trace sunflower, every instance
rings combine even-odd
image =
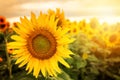
[[[15,40],[14,42],[10,42],[8,45],[9,48],[14,48],[13,53],[17,59],[16,60],[16,64],[19,64],[19,68],[20,67],[26,66],[26,69],[28,72],[29,73],[33,71],[33,75],[37,78],[40,72],[45,77],[49,75],[52,76],[56,76],[58,75],[56,74],[61,72],[61,70],[58,65],[58,61],[59,62],[65,66],[65,67],[70,68],[69,64],[63,59],[67,58],[71,58],[70,55],[73,54],[68,48],[68,44],[74,41],[74,39],[71,39],[67,33],[69,29],[61,29],[61,27],[58,28],[57,26],[58,22],[58,18],[57,20],[55,15],[48,16],[50,15],[46,14],[43,14],[42,11],[38,17],[36,17],[34,13],[31,13],[31,20],[27,19],[26,17],[22,18],[20,18],[21,22],[20,24],[18,21],[17,26],[19,27],[13,27],[13,30],[19,35],[14,35],[10,37]]]
[[[56,12],[50,9],[48,10],[48,14],[49,16],[54,15],[55,15],[55,19],[59,19],[58,20],[57,26],[59,27],[62,27],[63,28],[67,26],[68,24],[67,20],[66,20],[64,15],[64,11],[62,11],[58,8],[57,7]]]
[[[106,43],[108,47],[113,47],[117,45],[115,44],[118,44],[120,40],[119,33],[117,32],[108,32],[108,34],[106,34],[105,39]]]
[[[70,29],[69,32],[71,36],[75,36],[76,35],[80,32],[77,22],[71,22],[69,26]]]
[[[91,39],[96,33],[96,31],[91,28],[89,24],[86,24],[86,26],[84,30],[83,29],[83,33],[85,33],[88,38]]]

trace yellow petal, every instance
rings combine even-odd
[[[25,25],[22,25],[22,24],[18,22],[17,24],[20,30],[26,34],[30,33],[29,32],[29,29],[27,29],[23,26]]]
[[[19,57],[15,63],[16,64],[20,63],[30,56],[31,55],[25,55],[27,56],[23,56]]]
[[[13,54],[20,54],[27,51],[25,50],[27,49],[19,49],[17,50],[13,50]]]
[[[31,22],[36,26],[37,25],[37,21],[36,16],[32,11],[31,14]]]
[[[32,73],[32,71],[34,67],[34,63],[33,65],[34,61],[34,57],[31,57],[31,59],[28,63],[26,69],[27,71],[28,69],[28,73],[27,73],[28,75],[31,71]]]
[[[30,56],[26,57],[26,58],[19,66],[19,67],[23,67],[24,65],[28,63],[31,58],[31,56]]]
[[[54,59],[55,56],[49,60],[52,62],[50,62],[53,69],[59,73],[61,73],[61,69],[58,67],[58,63],[56,59],[55,57]]]
[[[22,27],[24,27],[26,30],[31,31],[34,29],[32,28],[27,24],[26,20],[20,17],[20,19]]]
[[[50,18],[49,24],[53,32],[55,32],[57,27],[54,25],[55,21],[55,15],[52,15]]]
[[[68,68],[70,68],[69,64],[62,58],[58,56],[57,57],[58,61],[62,64]]]
[[[25,38],[28,36],[23,32],[18,29],[19,28],[13,27],[13,30],[22,37]]]
[[[65,50],[62,45],[62,47],[61,46],[57,48],[58,51],[56,52],[56,55],[63,57],[63,58],[71,58],[71,56],[69,55],[74,54],[71,51],[69,51],[67,49]],[[67,51],[66,50],[67,50]],[[64,53],[63,53],[64,52]]]
[[[56,32],[56,36],[58,39],[62,37],[64,35],[69,31],[69,28],[61,29],[63,28],[59,27]],[[62,32],[62,33],[61,34],[61,32]]]
[[[19,41],[23,41],[21,42],[27,41],[25,39],[17,35],[13,35],[10,37],[14,40]]]
[[[64,48],[62,49],[66,54],[73,55],[73,52],[68,49],[69,48]]]
[[[45,60],[45,63],[44,63],[46,67],[46,70],[50,76],[53,76],[54,74],[51,70],[52,68],[50,64],[49,60]]]
[[[8,48],[10,46],[14,46],[12,47],[17,46],[25,46],[26,44],[27,43],[19,42],[11,42],[7,44]]]
[[[24,20],[24,25],[29,28],[29,30],[33,31],[34,29],[34,25],[28,20],[26,16],[24,16],[23,22]]]
[[[58,43],[58,45],[64,45],[72,43],[72,42],[76,40],[74,38],[70,39],[66,36],[65,36],[57,41]]]
[[[41,72],[45,78],[46,76],[46,71],[44,61],[45,60],[41,61],[42,66],[41,68]]]
[[[46,71],[47,71],[49,75],[53,76],[57,76],[55,70],[54,71],[52,64],[51,66],[51,61],[49,60],[45,60],[45,62],[44,62],[46,66]]]
[[[35,61],[34,66],[34,68],[33,75],[37,78],[39,74],[40,70],[42,66],[39,59],[35,59],[34,63]]]
[[[46,19],[46,15],[44,14],[40,14],[40,17],[39,15],[37,22],[38,20],[38,25],[40,26],[36,26],[37,28],[41,27],[39,28],[45,27],[46,24],[49,24],[44,22],[46,21],[42,19]]]

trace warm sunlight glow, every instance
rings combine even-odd
[[[55,2],[48,2],[44,3],[41,3],[43,4],[37,3],[27,3],[20,5],[20,8],[28,10],[42,10],[40,9],[45,10],[51,8],[52,9],[56,9],[54,8],[59,7],[59,4]]]
[[[117,22],[119,22],[120,20],[119,15],[120,17],[120,9],[119,0],[115,1],[117,0],[107,0],[103,1],[99,0],[96,1],[92,0],[91,1],[87,0],[75,0],[73,1],[69,0],[61,1],[63,0],[59,1],[48,1],[50,0],[43,1],[41,0],[37,2],[31,1],[33,2],[29,1],[31,2],[24,2],[16,4],[18,5],[14,4],[15,3],[18,3],[16,2],[12,1],[14,2],[10,3],[13,6],[10,7],[11,8],[6,7],[8,6],[4,7],[6,9],[1,9],[1,11],[0,12],[4,12],[0,14],[3,15],[8,16],[8,20],[11,22],[18,21],[19,16],[30,16],[29,14],[31,11],[37,13],[35,14],[39,15],[39,11],[42,10],[43,12],[47,12],[48,9],[52,9],[55,10],[57,8],[61,8],[59,9],[64,10],[65,14],[66,17],[72,21],[78,21],[84,19],[88,20],[86,21],[88,22],[90,18],[91,18],[95,17],[99,19],[100,23],[107,22],[111,24]],[[7,2],[5,3],[4,1],[4,4],[8,4]],[[5,10],[7,11],[4,11]]]

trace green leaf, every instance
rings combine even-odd
[[[93,62],[99,62],[99,60],[93,55],[89,55],[88,60],[88,61]]]
[[[98,69],[94,67],[91,67],[90,69],[91,73],[95,74],[96,75],[100,74],[99,73]]]
[[[76,65],[77,69],[84,68],[87,64],[86,60],[80,60],[76,62]]]
[[[61,79],[60,80],[64,79],[62,80],[74,80],[72,79],[71,78],[66,72],[62,71],[62,73],[58,75],[59,79],[57,79],[57,80]]]
[[[63,78],[57,77],[49,77],[45,80],[65,80]]]

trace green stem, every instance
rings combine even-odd
[[[9,72],[9,78],[12,79],[12,69],[11,60],[9,55],[7,51],[7,38],[5,36],[4,38],[6,46],[5,48],[5,52],[7,59],[7,65]]]

